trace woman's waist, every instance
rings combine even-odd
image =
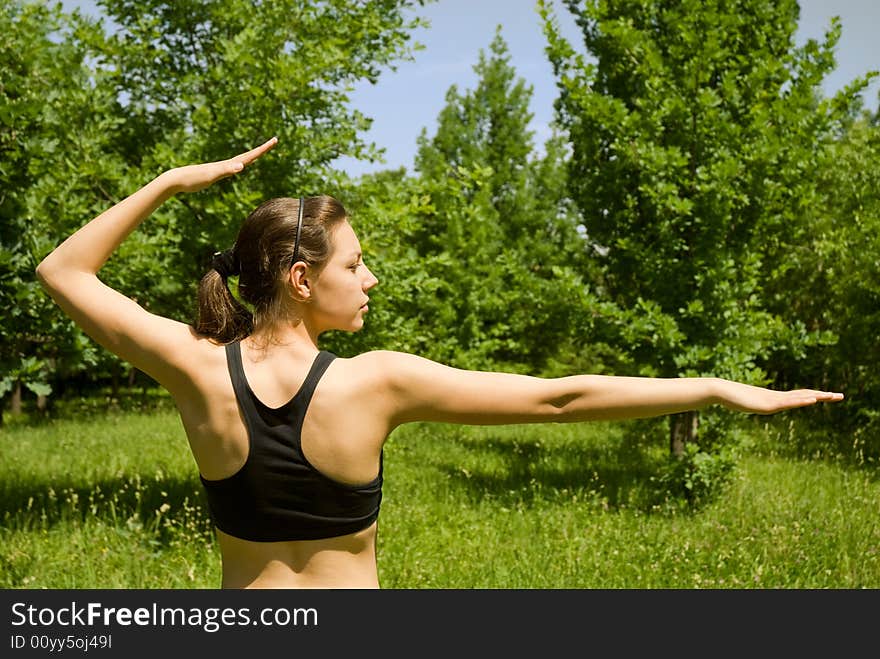
[[[276,542],[257,542],[240,539],[218,530],[217,535],[223,563],[223,588],[378,588],[375,549],[377,524],[374,523],[365,529],[346,535],[314,540],[296,540]]]

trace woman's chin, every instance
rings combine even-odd
[[[340,319],[336,322],[327,324],[327,329],[322,331],[357,332],[363,329],[365,321],[361,313],[352,318],[349,318],[347,322]]]

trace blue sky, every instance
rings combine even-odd
[[[416,31],[415,38],[426,47],[416,55],[414,62],[402,64],[396,72],[387,74],[375,85],[364,85],[357,88],[352,98],[354,106],[375,119],[368,137],[386,149],[386,164],[373,164],[344,159],[340,163],[343,169],[354,175],[389,167],[404,166],[411,169],[416,147],[416,137],[424,126],[432,134],[448,88],[454,83],[461,89],[473,87],[477,81],[472,69],[481,48],[487,50],[494,35],[495,26],[500,24],[511,54],[511,62],[520,76],[533,86],[532,113],[536,144],[548,135],[556,92],[552,70],[543,51],[545,42],[534,0],[440,0],[425,7],[421,13],[431,21],[431,28]],[[872,69],[880,69],[880,0],[800,0],[801,18],[797,40],[799,44],[810,38],[822,38],[835,14],[841,16],[842,32],[837,51],[838,69],[826,79],[825,92],[830,94]],[[579,43],[577,28],[558,0],[552,3],[564,34],[575,44]],[[875,79],[866,96],[866,105],[875,109],[880,85]]]
[[[544,40],[534,0],[436,0],[418,11],[431,23],[430,28],[417,30],[413,37],[426,47],[415,54],[414,61],[401,63],[396,72],[386,71],[376,85],[363,84],[357,87],[352,95],[352,105],[375,120],[366,137],[385,149],[385,162],[372,164],[344,158],[337,165],[353,176],[382,169],[403,166],[411,170],[416,147],[416,138],[424,127],[432,134],[447,91],[454,83],[461,90],[475,86],[476,79],[473,71],[480,49],[488,49],[497,25],[501,25],[516,72],[533,87],[532,110],[536,144],[540,144],[549,133],[556,90],[552,70],[543,52]],[[834,14],[841,17],[842,34],[837,51],[837,70],[825,80],[825,93],[831,94],[861,75],[880,67],[880,0],[800,0],[801,16],[797,40],[800,45],[809,38],[822,38]],[[578,44],[576,28],[558,0],[553,0],[563,33]],[[874,80],[865,96],[866,106],[877,109],[880,81]],[[65,7],[80,6],[91,14],[95,11],[93,0],[64,0]]]

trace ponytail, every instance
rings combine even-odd
[[[253,315],[230,293],[226,273],[215,264],[201,280],[198,289],[198,318],[195,328],[199,334],[212,338],[222,344],[227,344],[247,337],[253,331]]]

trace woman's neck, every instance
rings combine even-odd
[[[278,349],[294,352],[312,353],[318,349],[318,333],[311,330],[305,322],[299,320],[288,323],[277,323],[269,327],[259,328],[244,341],[251,349],[260,352],[270,353]]]

